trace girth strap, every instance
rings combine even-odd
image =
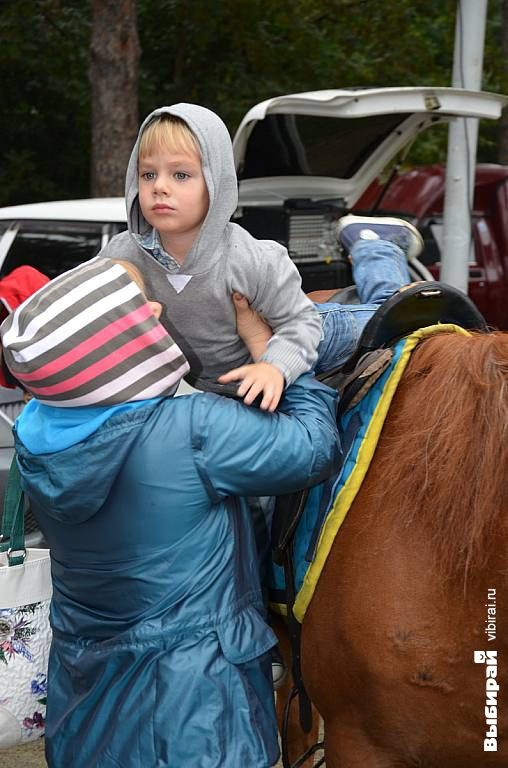
[[[284,562],[284,569],[287,599],[287,618],[292,658],[292,671],[293,684],[298,693],[299,715],[300,726],[305,733],[309,733],[312,727],[312,706],[303,681],[301,670],[301,625],[293,615],[293,606],[296,596],[293,563],[293,541],[291,540],[286,548]]]

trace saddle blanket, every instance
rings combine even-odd
[[[434,334],[456,332],[469,336],[469,331],[452,324],[440,324],[419,329],[401,340],[394,346],[392,359],[388,367],[357,404],[352,407],[343,415],[340,426],[344,456],[342,466],[324,482],[310,490],[306,505],[296,530],[294,542],[295,600],[293,612],[298,621],[302,622],[313,595],[321,573],[339,529],[360,488],[372,460],[386,416],[400,380],[415,347],[424,339]],[[272,610],[285,615],[284,570],[280,565],[272,564],[270,595]]]

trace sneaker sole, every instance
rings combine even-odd
[[[406,254],[407,261],[411,261],[417,258],[422,251],[424,246],[423,238],[417,228],[411,223],[403,219],[391,217],[365,217],[374,224],[387,224],[395,226],[401,226],[401,221],[404,222],[404,226],[411,231],[417,242],[411,245]],[[336,237],[339,238],[340,234],[344,228],[350,224],[359,224],[358,219],[365,218],[353,214],[349,214],[339,219],[336,226]],[[367,222],[365,227],[369,228]]]

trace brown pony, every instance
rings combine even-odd
[[[324,720],[326,768],[507,768],[508,758],[508,334],[494,333],[473,335],[441,334],[423,341],[414,352],[394,398],[372,464],[332,548],[304,620],[302,634],[302,668],[307,691]]]

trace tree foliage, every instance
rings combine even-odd
[[[139,111],[141,118],[157,106],[184,100],[205,104],[222,115],[233,133],[245,111],[257,101],[279,94],[307,90],[355,86],[425,85],[449,85],[451,81],[456,0],[399,0],[383,4],[376,0],[219,0],[213,3],[203,0],[138,0],[138,27],[142,53],[140,62]],[[90,91],[87,78],[91,12],[89,0],[5,0],[0,6],[0,67],[4,84],[0,125],[0,204],[89,195],[90,131]],[[486,90],[507,91],[506,70],[503,64],[502,0],[489,0],[483,86]],[[496,160],[496,128],[481,132],[480,159]],[[425,163],[446,140],[445,136],[422,143],[417,159]]]
[[[257,101],[282,93],[325,88],[427,84],[447,86],[450,82],[453,51],[454,3],[444,3],[440,0],[400,0],[396,3],[381,3],[370,0],[228,0],[212,4],[205,0],[195,0],[190,4],[175,0],[145,0],[139,3],[143,61],[142,107],[147,112],[160,98],[170,103],[182,97],[215,107],[234,128],[247,108]],[[156,34],[160,28],[158,15],[170,20],[164,35]],[[163,78],[156,77],[157,66],[163,69]]]
[[[0,101],[0,203],[5,204],[38,200],[67,198],[79,194],[86,195],[88,190],[89,94],[87,79],[87,50],[89,35],[89,12],[82,0],[59,2],[55,0],[10,0],[0,5],[0,71],[2,75],[2,97]]]

